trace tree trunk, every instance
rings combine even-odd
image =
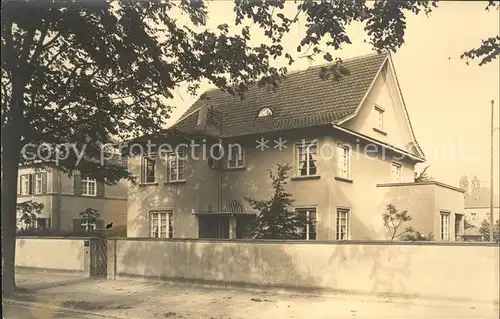
[[[2,293],[4,297],[11,297],[15,292],[16,287],[15,282],[15,259],[16,237],[16,212],[17,194],[18,170],[20,155],[21,142],[20,129],[11,122],[5,125],[2,134],[4,138],[2,138],[3,156],[2,162],[1,209],[1,224],[2,236],[1,240],[2,248]]]

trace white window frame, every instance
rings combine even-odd
[[[185,174],[186,160],[184,151],[178,151],[174,152],[167,153],[167,177],[169,182],[185,181]],[[172,171],[175,170],[175,172]]]
[[[337,146],[337,177],[339,177],[347,179],[351,179],[351,148],[350,146],[346,144],[338,143]]]
[[[20,182],[21,186],[20,184],[21,195],[29,195],[30,193],[30,188],[29,175],[21,175]]]
[[[85,232],[91,232],[96,230],[96,224],[95,222],[91,222],[88,220],[81,220],[80,223],[80,229]]]
[[[318,142],[315,140],[311,141],[307,141],[295,144],[295,167],[296,165],[295,173],[297,177],[318,176]],[[306,158],[305,160],[306,166],[306,174],[304,175],[301,174],[301,166],[300,168],[302,150],[303,152],[304,150]],[[312,168],[311,163],[314,163],[315,172],[313,175],[311,172]],[[312,153],[314,158],[312,161],[310,158]],[[311,152],[311,149],[314,149],[314,152]]]
[[[152,238],[173,238],[174,229],[173,228],[173,210],[158,210],[156,211],[150,211],[149,218],[150,216],[149,225],[149,231],[150,229],[149,236]],[[164,227],[164,230],[161,228]]]
[[[336,224],[336,239],[339,240],[349,240],[350,236],[350,209],[348,208],[338,207],[336,210],[336,216],[335,220]],[[345,230],[343,233],[341,227],[342,225],[341,221],[345,221]]]
[[[82,196],[96,196],[97,194],[97,183],[95,179],[92,179],[87,177],[83,177],[82,180]],[[93,185],[93,191],[91,191],[91,185]]]
[[[384,114],[385,110],[379,106],[375,105],[376,119],[376,129],[382,132],[384,131]]]
[[[156,172],[157,168],[157,161],[156,156],[150,155],[152,156],[143,156],[141,160],[141,183],[144,184],[153,184],[157,182]],[[153,177],[154,177],[152,181],[147,180],[148,176],[147,174],[148,162],[152,162],[153,164]]]
[[[391,179],[393,183],[401,183],[402,179],[402,164],[396,162],[392,162],[391,165]],[[394,174],[393,169],[396,169],[397,176]]]
[[[245,164],[245,150],[241,147],[237,147],[238,151],[235,158],[234,159],[229,157],[229,154],[233,156],[230,157],[233,157],[234,155],[232,151],[228,152],[227,163],[227,168],[233,169],[234,168],[243,168]]]
[[[441,212],[440,215],[440,239],[443,241],[450,241],[451,239],[450,233],[451,225],[451,214],[448,212]]]
[[[43,175],[39,173],[37,173],[36,175],[35,173],[35,178],[34,185],[35,183],[34,192],[36,194],[42,194],[43,192]]]
[[[307,222],[305,230],[306,236],[307,237],[302,240],[317,240],[317,238],[318,232],[317,234],[318,226],[317,228],[318,222],[318,211],[316,206],[305,206],[301,207],[298,207],[294,208],[295,213],[298,214],[301,212],[305,212],[306,214],[306,220]],[[310,236],[311,231],[310,230],[311,226],[309,223],[310,219],[310,215],[311,211],[315,213],[314,226],[314,230],[315,238],[311,239]]]

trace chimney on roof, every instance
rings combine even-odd
[[[205,132],[207,124],[208,108],[208,107],[204,102],[198,111],[198,117],[196,126],[195,131],[196,132],[198,133]]]

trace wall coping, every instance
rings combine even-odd
[[[97,239],[101,240],[104,238],[96,237],[77,237],[53,236],[16,236],[16,240],[19,239],[53,239],[72,240],[86,240]]]
[[[390,187],[411,186],[419,186],[432,185],[439,186],[441,187],[450,189],[458,192],[465,193],[465,190],[464,190],[460,188],[443,183],[435,181],[429,181],[427,182],[416,182],[396,183],[388,183],[378,184],[375,186],[380,187]]]
[[[137,237],[109,237],[107,241],[127,241],[150,242],[176,242],[209,243],[256,244],[292,244],[315,245],[330,245],[334,246],[343,245],[351,245],[355,246],[360,245],[376,245],[399,246],[467,246],[490,247],[500,247],[500,243],[486,242],[451,242],[423,241],[417,242],[403,241],[359,240],[339,241],[285,240],[255,239],[209,239],[187,238],[159,238]]]

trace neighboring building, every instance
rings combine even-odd
[[[484,241],[485,239],[484,237],[480,232],[477,226],[472,226],[469,228],[465,229],[464,235],[463,237],[464,241]]]
[[[113,229],[126,229],[127,181],[122,181],[115,185],[109,186],[91,179],[87,179],[75,171],[72,179],[62,171],[55,169],[49,169],[37,171],[31,168],[19,167],[18,203],[30,200],[44,204],[43,212],[32,225],[25,225],[18,221],[18,228],[48,228],[63,231],[90,231],[103,229],[107,223],[113,223]],[[80,219],[80,213],[88,208],[94,208],[100,213],[100,219],[94,224],[88,224]]]
[[[463,190],[436,182],[413,184],[415,164],[426,160],[415,138],[395,73],[390,54],[373,54],[343,61],[350,74],[337,81],[332,78],[324,79],[324,67],[313,67],[306,70],[289,74],[276,91],[265,88],[251,87],[243,100],[217,90],[208,91],[205,95],[208,99],[199,99],[172,128],[181,133],[155,139],[155,144],[168,143],[172,149],[166,148],[148,156],[133,156],[128,160],[130,172],[140,178],[140,184],[129,184],[127,236],[132,237],[246,238],[245,228],[256,215],[244,198],[267,199],[273,194],[268,169],[276,169],[276,162],[289,162],[293,168],[287,188],[294,196],[294,207],[307,217],[313,224],[304,231],[304,240],[354,240],[387,239],[387,229],[383,227],[382,216],[388,203],[395,203],[400,210],[408,210],[413,219],[411,224],[419,231],[426,234],[432,232],[437,240],[452,240],[463,231]],[[227,157],[221,163],[203,158],[220,137]],[[183,149],[176,147],[184,143],[207,145]],[[146,136],[135,143],[146,143]],[[222,128],[216,125],[222,117]]]
[[[490,191],[488,188],[482,187],[476,193],[466,196],[465,201],[465,211],[467,219],[470,223],[479,227],[484,220],[490,221]],[[494,193],[493,200],[493,214],[495,223],[499,219],[500,213],[499,195]]]

